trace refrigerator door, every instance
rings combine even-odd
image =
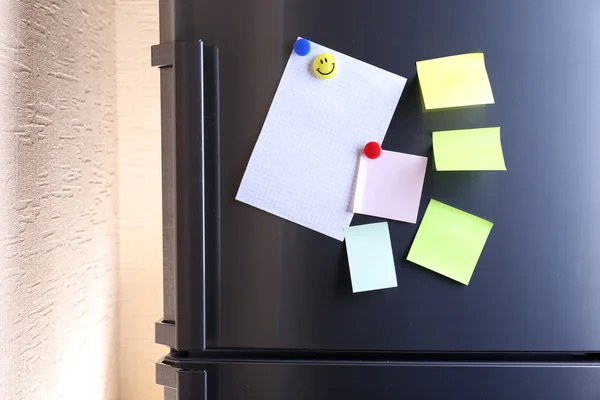
[[[600,395],[600,365],[513,365],[489,364],[484,367],[467,364],[430,365],[426,364],[374,364],[370,365],[340,364],[256,363],[252,362],[242,363],[197,364],[191,363],[174,367],[164,363],[157,364],[157,381],[165,387],[165,399],[190,400],[234,400],[243,399],[278,400],[333,399],[356,400],[396,400],[400,399],[447,400],[506,400],[534,399],[555,400],[596,400]]]
[[[377,1],[267,0],[244,1],[172,0],[161,2],[161,39],[168,54],[178,54],[171,63],[158,61],[163,79],[163,158],[165,197],[165,318],[157,327],[157,340],[179,349],[236,348],[386,351],[600,351],[600,188],[599,130],[600,76],[600,3],[596,0],[563,1],[481,0],[381,0]],[[464,286],[405,260],[418,225],[391,221],[390,228],[399,288],[352,294],[344,244],[234,200],[239,185],[294,42],[299,35],[405,77],[409,80],[383,143],[383,149],[431,156],[431,131],[500,125],[507,172],[438,172],[428,166],[419,219],[431,197],[495,223],[469,286]],[[491,106],[423,113],[415,61],[477,51],[483,51],[495,98]],[[575,380],[597,371],[567,368]],[[556,369],[544,369],[545,384],[554,385]],[[355,215],[352,225],[376,222],[377,218]],[[172,41],[186,50],[167,48]],[[507,374],[520,374],[519,369],[507,369]]]

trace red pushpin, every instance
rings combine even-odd
[[[376,142],[370,142],[365,145],[364,150],[364,155],[370,159],[377,159],[381,154],[381,146]]]

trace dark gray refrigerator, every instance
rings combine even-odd
[[[600,399],[600,187],[600,112],[600,2],[593,0],[383,0],[379,1],[259,0],[160,0],[160,43],[152,48],[152,64],[160,70],[161,86],[164,261],[164,319],[156,323],[156,341],[171,350],[157,365],[157,383],[165,387],[165,399],[472,399]],[[431,131],[502,125],[507,172],[485,174],[454,172],[440,174],[429,164],[418,219],[432,196],[495,223],[470,285],[462,286],[405,260],[419,224],[389,222],[399,288],[352,294],[344,244],[235,200],[237,190],[295,40],[299,35],[409,79],[382,145],[385,149],[425,156],[431,153]],[[423,113],[415,61],[477,51],[483,51],[496,102],[488,106]],[[352,226],[380,220],[355,214]]]

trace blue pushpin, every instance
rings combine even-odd
[[[309,54],[310,50],[310,43],[307,39],[301,38],[296,41],[294,45],[294,52],[300,56],[305,56]]]

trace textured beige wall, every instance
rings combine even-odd
[[[0,400],[56,399],[118,399],[116,340],[116,276],[117,248],[116,225],[116,170],[115,99],[114,8],[111,0],[34,0],[28,1],[0,0],[0,263]]]
[[[155,384],[154,364],[160,357],[168,352],[167,348],[154,344],[154,322],[162,317],[162,254],[161,211],[160,110],[159,71],[150,67],[150,46],[158,43],[158,0],[116,0],[117,113],[118,133],[119,193],[119,239],[120,243],[119,300],[119,344],[121,380],[121,400],[147,400],[162,399],[163,389]]]
[[[158,71],[149,67],[149,46],[158,42],[158,2],[154,0],[36,0],[28,1],[0,0],[0,243],[0,400],[54,399],[162,399],[162,389],[154,384],[154,362],[168,350],[153,343],[153,322],[161,317],[160,146]]]

